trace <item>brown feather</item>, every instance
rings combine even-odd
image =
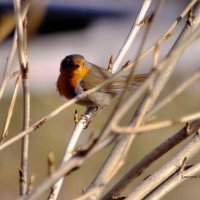
[[[113,76],[113,74],[105,69],[93,66],[90,71],[80,82],[80,86],[84,88],[85,91],[90,89],[100,84],[104,81]],[[113,81],[98,91],[116,94],[116,95],[122,92],[124,88],[128,77],[124,76],[117,76]],[[140,85],[146,78],[149,75],[147,74],[140,74],[138,75],[132,75],[130,79],[130,81],[129,88]]]

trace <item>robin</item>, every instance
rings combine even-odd
[[[75,55],[70,55],[65,57],[62,61],[60,65],[60,74],[57,81],[57,88],[60,94],[68,99],[71,99],[80,94],[98,85],[113,76],[113,74],[107,70],[89,62],[81,55],[73,54]],[[126,76],[117,76],[108,84],[104,87],[97,91],[93,93],[88,95],[77,102],[78,104],[83,105],[87,107],[100,107],[109,105],[114,97],[118,96],[123,90],[126,84],[127,78]],[[132,88],[139,85],[139,83],[143,82],[147,75],[148,74],[142,74],[138,75],[132,75],[130,83],[127,88]]]

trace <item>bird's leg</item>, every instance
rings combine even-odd
[[[86,114],[81,117],[84,117],[85,119],[86,124],[84,128],[84,129],[88,128],[89,125],[93,117],[103,109],[103,106],[99,107],[89,108],[87,108]]]
[[[82,114],[80,118],[79,119],[77,110],[75,110],[74,119],[75,125],[79,123],[81,121],[85,124],[84,129],[87,129],[93,117],[103,109],[103,106],[101,107],[87,108],[87,110],[83,116]]]

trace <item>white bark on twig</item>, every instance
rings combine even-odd
[[[141,28],[142,27],[140,23],[144,18],[152,2],[152,0],[145,0],[139,13],[138,14],[134,24],[133,25],[130,32],[118,54],[112,66],[112,72],[115,73],[120,67],[120,65],[125,56],[132,45],[134,40],[136,37]]]
[[[74,130],[69,141],[68,143],[67,141],[67,146],[64,153],[60,167],[64,166],[72,157],[74,153],[77,142],[83,130],[89,121],[87,120],[91,120],[94,113],[95,113],[96,109],[96,108],[93,109],[91,108],[87,109],[85,113],[81,118],[76,125]],[[49,195],[48,200],[55,200],[57,199],[61,188],[64,180],[64,177],[63,177],[54,184]]]

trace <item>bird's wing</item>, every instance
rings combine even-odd
[[[93,88],[98,85],[102,83],[106,80],[113,76],[114,75],[105,69],[101,68],[93,67],[91,72],[86,75],[80,82],[80,85],[85,91]],[[118,78],[114,79],[108,84],[99,90],[101,92],[112,93],[112,94],[121,92],[123,88],[122,85],[123,84],[124,86],[125,78],[123,77],[116,77]]]
[[[82,87],[85,91],[93,88],[98,85],[102,83],[106,80],[113,76],[114,75],[105,69],[96,67],[93,67],[91,72],[83,78],[80,82],[81,87]],[[118,94],[122,92],[125,86],[127,78],[126,76],[118,76],[115,78],[108,84],[99,90],[101,92],[116,94]],[[145,74],[140,74],[138,75],[132,75],[130,79],[130,81],[129,88],[140,85],[146,78],[148,76]]]

